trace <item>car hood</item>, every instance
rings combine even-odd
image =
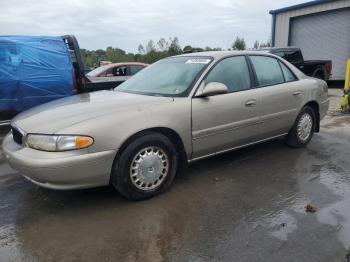
[[[52,102],[35,107],[22,113],[15,117],[12,123],[27,133],[40,133],[51,134],[70,126],[94,118],[112,113],[122,112],[126,110],[140,110],[145,108],[149,109],[153,106],[155,106],[173,101],[173,99],[168,97],[164,97],[141,95],[115,91],[97,91],[99,92],[88,93],[57,100]]]

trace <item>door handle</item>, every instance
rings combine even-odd
[[[245,103],[245,104],[247,107],[251,107],[256,105],[256,100],[250,100]]]
[[[297,91],[292,94],[295,96],[299,96],[303,93],[301,91]]]

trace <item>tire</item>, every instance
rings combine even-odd
[[[307,145],[310,141],[311,140],[314,133],[316,124],[315,122],[316,120],[315,113],[311,107],[307,106],[305,106],[298,115],[294,124],[292,128],[286,137],[286,141],[289,146],[298,148],[299,147],[303,147]]]
[[[124,149],[116,160],[112,171],[111,180],[112,184],[121,195],[127,199],[136,201],[148,199],[165,191],[172,183],[176,174],[178,165],[178,155],[172,142],[164,135],[153,132],[146,132],[137,137]]]

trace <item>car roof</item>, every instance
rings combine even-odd
[[[215,60],[220,59],[226,57],[238,55],[260,55],[263,53],[260,51],[254,51],[247,50],[243,51],[209,51],[192,53],[188,53],[176,56],[173,57],[195,57],[202,56],[213,57]],[[265,54],[272,57],[275,55],[272,55],[268,53]]]

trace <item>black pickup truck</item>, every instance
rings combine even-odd
[[[294,47],[286,47],[284,48],[276,48],[264,49],[264,51],[274,54],[283,58],[291,63],[298,68],[307,75],[310,76],[322,79],[326,81],[330,79],[332,68],[332,60],[304,60],[300,48]]]

